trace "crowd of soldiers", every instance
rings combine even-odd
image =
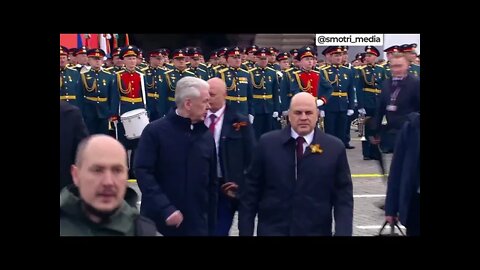
[[[253,45],[243,49],[237,46],[218,48],[209,55],[204,55],[200,48],[194,47],[177,49],[172,52],[165,48],[153,50],[146,55],[138,47],[129,45],[121,48],[114,48],[105,62],[106,54],[102,49],[75,48],[69,49],[60,45],[60,99],[80,107],[87,127],[91,134],[103,133],[115,136],[133,154],[139,139],[130,140],[124,136],[125,130],[120,120],[122,114],[140,108],[146,109],[150,122],[161,118],[175,107],[175,90],[177,81],[186,76],[193,76],[206,80],[213,77],[221,78],[227,85],[227,104],[248,117],[253,126],[257,138],[269,131],[282,128],[287,122],[286,116],[292,96],[300,92],[308,92],[316,98],[320,114],[319,124],[325,132],[334,135],[344,142],[346,148],[350,150],[350,122],[359,115],[368,117],[374,115],[377,104],[376,98],[381,92],[382,81],[391,76],[389,61],[379,60],[380,54],[379,50],[373,46],[366,46],[363,53],[357,54],[352,62],[348,62],[348,46],[329,46],[321,52],[325,59],[319,59],[315,46],[306,46],[286,52],[281,52],[274,47],[266,48]],[[419,56],[415,52],[416,44],[405,44],[400,46],[395,45],[385,49],[388,60],[393,53],[404,53],[410,62],[409,72],[416,77],[420,77]],[[362,144],[364,160],[372,159],[367,140]],[[367,127],[365,136],[370,132]]]

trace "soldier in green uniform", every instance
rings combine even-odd
[[[274,121],[278,118],[280,106],[279,97],[279,82],[276,70],[275,70],[268,66],[268,58],[271,54],[270,50],[264,47],[257,50],[255,54],[258,60],[256,66],[249,71],[251,76],[252,86],[252,103],[255,113],[255,119],[253,126],[257,140],[263,134],[274,129]]]
[[[145,79],[145,84],[147,95],[147,109],[149,116],[150,123],[151,122],[164,116],[167,112],[167,99],[165,85],[161,83],[163,82],[164,74],[166,71],[161,65],[163,60],[162,49],[151,50],[148,54],[149,58],[149,67],[144,71]]]
[[[365,56],[364,60],[366,65],[359,67],[356,71],[355,77],[356,81],[355,85],[358,104],[358,112],[362,115],[373,118],[375,115],[375,111],[377,107],[377,99],[381,92],[382,83],[385,79],[385,69],[381,66],[376,64],[376,60],[380,53],[376,47],[372,46],[365,46]],[[364,160],[376,159],[379,158],[379,150],[367,140],[362,142],[362,152]],[[374,135],[372,130],[367,124],[365,127],[365,137],[368,138]]]
[[[114,48],[111,52],[111,54],[113,65],[113,66],[106,69],[106,71],[111,72],[109,73],[115,74],[119,71],[123,69],[124,66],[123,61],[120,57],[120,55],[119,57],[121,49],[120,47],[116,47],[118,48]]]
[[[191,48],[188,52],[188,53],[190,60],[190,66],[187,70],[193,73],[194,73],[197,78],[200,78],[206,81],[210,78],[209,72],[207,71],[208,67],[204,64],[200,62],[200,56],[204,55],[203,54],[202,51],[198,48]]]
[[[287,115],[287,112],[290,106],[290,101],[293,95],[290,90],[290,86],[295,80],[294,72],[300,70],[299,65],[300,61],[297,58],[298,53],[298,49],[290,49],[290,55],[292,59],[292,66],[284,71],[282,70],[283,75],[280,84],[280,91],[281,107],[282,115],[285,116]]]
[[[195,76],[195,74],[189,71],[188,71],[185,60],[186,52],[182,49],[176,49],[172,54],[173,63],[174,67],[164,73],[164,77],[162,81],[163,86],[166,90],[167,94],[166,93],[167,99],[167,111],[172,108],[176,108],[175,99],[175,92],[177,81],[186,76]]]
[[[139,55],[137,57],[137,68],[140,70],[146,70],[144,69],[148,67],[148,65],[145,61],[143,54],[143,52],[140,48],[139,51]]]
[[[227,92],[226,101],[229,107],[241,114],[248,115],[251,123],[254,123],[254,110],[252,102],[252,82],[250,73],[246,70],[240,68],[241,63],[240,48],[238,47],[231,47],[224,53],[229,67],[218,70],[216,77],[218,77],[225,81],[227,88]]]
[[[258,46],[256,45],[252,45],[246,48],[246,58],[245,62],[243,62],[241,67],[246,70],[248,70],[252,69],[255,65],[256,61],[255,56],[255,52],[258,50]]]
[[[399,52],[399,46],[397,45],[393,45],[384,50],[385,53],[388,61],[383,66],[385,69],[386,75],[386,79],[390,78],[391,77],[390,64],[390,60],[393,54]]]
[[[216,50],[217,52],[218,65],[213,68],[214,76],[218,78],[218,74],[219,70],[224,69],[227,67],[227,61],[225,56],[225,52],[229,49],[227,47],[223,47]]]
[[[415,49],[418,45],[414,43],[412,44],[404,44],[400,46],[400,52],[404,53],[407,57],[408,60],[410,61],[409,72],[410,73],[416,77],[420,78],[420,66],[414,63],[415,60],[417,56]]]
[[[102,49],[92,49],[87,51],[88,62],[91,67],[88,71],[81,72],[81,84],[83,103],[83,108],[82,112],[85,122],[90,134],[109,134],[109,120],[112,116],[117,115],[116,108],[118,108],[119,96],[116,86],[116,77],[112,74],[101,67],[105,53]]]
[[[320,71],[327,82],[333,87],[333,91],[328,101],[329,102],[322,107],[325,112],[325,121],[324,119],[325,132],[334,136],[340,139],[348,149],[352,149],[352,147],[348,145],[345,135],[345,130],[347,129],[348,117],[353,114],[354,100],[354,75],[350,69],[342,65],[344,52],[344,46],[328,46],[325,52],[329,57],[331,61],[331,65],[326,66]]]
[[[87,49],[84,45],[83,47],[77,49],[74,53],[75,58],[77,62],[77,64],[74,68],[79,72],[85,71],[89,69],[88,62],[87,54],[88,48]]]
[[[63,100],[71,104],[77,106],[82,111],[83,103],[81,97],[79,81],[80,74],[77,70],[69,67],[67,67],[68,63],[68,50],[65,46],[60,46],[60,100]]]
[[[276,57],[279,52],[279,50],[278,49],[274,47],[270,47],[269,49],[271,54],[272,55],[268,56],[268,66],[273,69],[277,71],[281,71],[281,68],[279,64],[277,63],[276,62]]]

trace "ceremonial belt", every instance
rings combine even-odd
[[[132,98],[121,96],[120,99],[122,101],[136,103],[142,102],[142,98]]]
[[[258,99],[272,99],[272,95],[253,95],[253,98]]]
[[[247,97],[238,97],[226,96],[226,100],[235,101],[247,101]]]
[[[90,100],[96,102],[105,102],[109,99],[106,98],[96,97],[91,97],[83,96],[88,100]]]
[[[368,92],[380,94],[381,92],[381,90],[380,89],[370,88],[363,88],[363,91]]]
[[[332,96],[334,96],[343,97],[341,96],[346,97],[347,95],[347,93],[345,92],[332,92]]]
[[[60,100],[77,99],[76,98],[76,96],[74,95],[67,95],[63,96],[60,96]]]
[[[150,97],[154,98],[158,98],[161,96],[157,93],[147,93],[147,96]]]

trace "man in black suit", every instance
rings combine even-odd
[[[70,174],[71,166],[75,160],[76,150],[78,145],[82,139],[88,136],[88,132],[81,113],[77,107],[64,101],[60,101],[60,190],[66,186],[73,183],[71,173]]]
[[[210,86],[209,92],[210,96],[210,108],[204,123],[214,135],[217,152],[217,175],[220,181],[220,195],[219,193],[217,224],[215,232],[215,236],[228,236],[233,220],[234,214],[238,207],[238,202],[236,195],[239,186],[243,184],[244,180],[244,175],[250,163],[255,142],[255,138],[253,130],[248,118],[237,112],[227,105],[225,101],[227,95],[225,82],[218,78],[213,78],[207,81]]]
[[[305,92],[294,95],[290,103],[289,118],[291,126],[264,134],[260,139],[254,151],[252,163],[247,173],[244,185],[239,188],[239,231],[241,236],[253,236],[255,216],[258,212],[257,236],[332,236],[332,224],[333,218],[335,223],[334,236],[351,236],[353,223],[353,197],[351,176],[344,143],[340,139],[322,132],[316,127],[319,112],[316,105],[315,99],[311,94]]]
[[[142,193],[141,214],[151,219],[156,223],[158,232],[166,236],[210,236],[214,233],[217,214],[218,184],[216,173],[216,156],[214,139],[203,122],[209,108],[209,85],[204,80],[191,76],[186,76],[178,81],[175,92],[175,101],[177,108],[171,111],[164,117],[149,123],[142,132],[134,162],[134,167],[139,187]]]
[[[390,169],[385,208],[385,212],[386,220],[392,224],[400,219],[401,223],[407,228],[407,236],[420,236],[420,140],[420,114],[414,112],[407,116],[408,120],[404,125],[399,134],[395,147],[395,153],[393,157]]]
[[[390,65],[392,77],[384,81],[381,94],[379,98],[375,120],[375,124],[376,134],[381,136],[381,144],[383,152],[392,153],[395,143],[397,134],[407,119],[407,115],[411,113],[420,111],[420,80],[416,77],[408,72],[409,67],[409,63],[406,57],[402,54],[394,54],[390,60]],[[385,115],[387,125],[382,128],[382,120]]]

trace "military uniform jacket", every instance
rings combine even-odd
[[[253,99],[252,102],[255,114],[270,114],[274,112],[274,111],[279,112],[280,107],[279,100],[279,82],[276,71],[270,67],[262,68],[257,66],[250,70],[251,79],[252,83],[252,95]]]
[[[297,71],[293,73],[295,77],[293,82],[290,85],[290,90],[293,95],[302,91],[307,92],[311,94],[315,97],[322,100],[326,104],[333,90],[332,86],[326,80],[319,72],[314,70],[308,71],[302,69]]]
[[[175,91],[177,82],[184,77],[188,76],[192,76],[195,77],[195,74],[191,72],[186,69],[182,71],[176,68],[164,72],[164,76],[163,81],[162,83],[166,90],[167,94],[167,98],[169,106],[167,107],[175,107]]]
[[[354,103],[354,75],[352,71],[346,67],[342,65],[328,65],[320,71],[324,76],[327,82],[330,83],[333,88],[332,94],[327,104],[324,105],[324,110],[334,112],[341,112],[346,111],[349,109],[353,109]]]
[[[366,65],[354,69],[356,70],[355,81],[356,93],[358,104],[358,108],[368,108],[375,109],[377,105],[377,98],[379,94],[380,96],[382,83],[385,79],[385,70],[382,66],[378,65]]]
[[[107,71],[103,70],[95,71],[91,69],[88,71],[80,74],[81,78],[81,82],[82,96],[84,104],[83,113],[84,117],[89,118],[108,118],[118,113],[114,110],[117,108],[119,100],[119,93],[116,88],[116,77]]]
[[[295,77],[294,72],[300,70],[296,67],[292,67],[284,71],[282,71],[283,75],[280,81],[280,90],[281,110],[285,111],[289,109],[290,103],[291,98],[293,95],[290,88],[291,83],[294,83]]]
[[[252,102],[253,101],[252,92],[252,87],[251,76],[249,72],[241,68],[235,69],[237,68],[230,67],[219,70],[217,77],[221,78],[226,83],[227,87],[227,93],[226,102],[235,110],[240,113],[245,115],[250,114],[254,115],[254,110]]]
[[[161,117],[167,113],[167,96],[166,86],[163,82],[164,78],[164,74],[166,70],[160,67],[155,68],[150,66],[144,70],[145,80],[145,84],[147,96],[147,109],[150,115],[154,112],[158,113]]]
[[[195,68],[191,66],[186,70],[189,71],[195,74],[196,77],[202,79],[206,81],[210,78],[208,71],[203,67],[199,65],[197,68]]]
[[[83,105],[81,97],[80,85],[79,83],[80,75],[78,71],[74,69],[66,67],[68,68],[60,69],[60,99],[69,102],[69,103],[78,107],[82,110]]]
[[[116,74],[116,85],[119,92],[120,100],[118,108],[115,108],[115,111],[120,115],[126,112],[141,108],[146,109],[146,103],[145,96],[146,96],[144,76],[143,74],[137,71],[130,71],[123,69]]]

